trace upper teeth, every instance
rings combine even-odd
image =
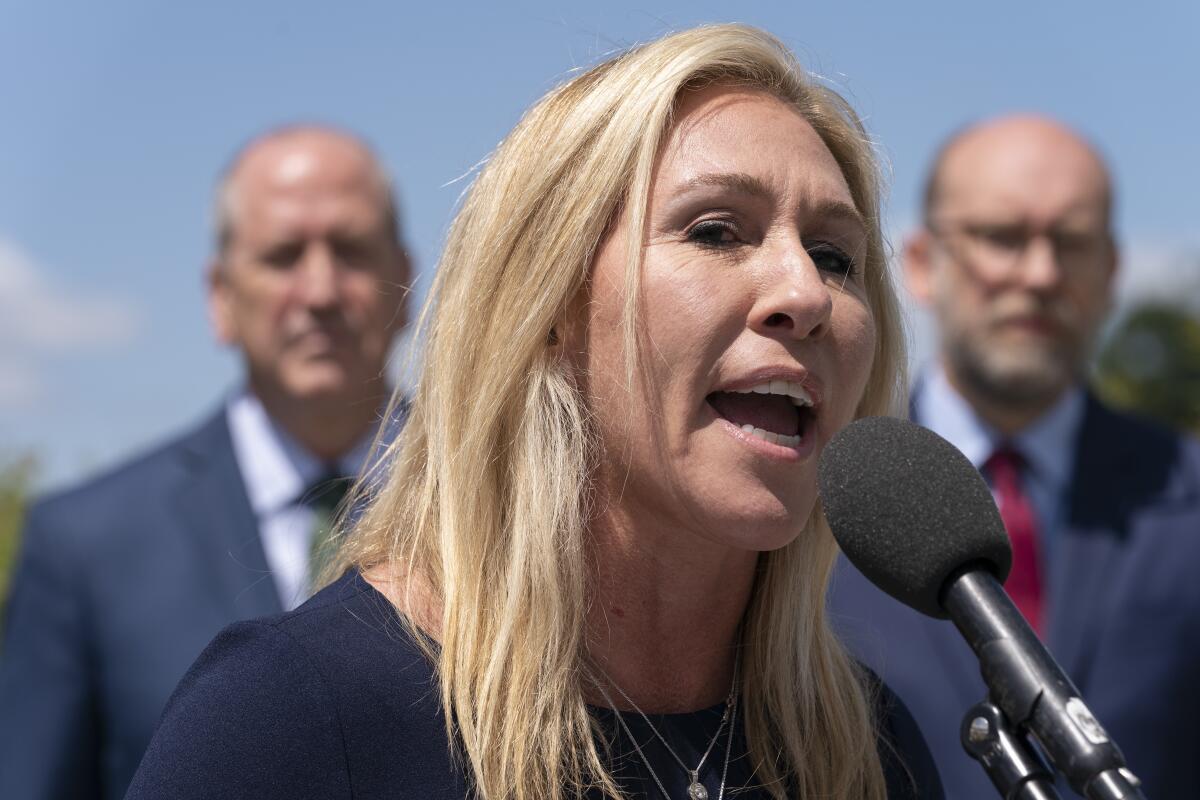
[[[748,393],[781,395],[790,398],[794,405],[804,407],[811,407],[813,403],[811,396],[799,383],[781,380],[772,380],[745,389],[729,390],[734,393]]]

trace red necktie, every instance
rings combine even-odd
[[[1042,586],[1038,524],[1033,505],[1021,482],[1021,471],[1024,465],[1023,457],[1009,445],[1001,445],[985,463],[983,469],[990,478],[996,497],[1001,518],[1010,538],[1013,555],[1012,569],[1004,585],[1012,600],[1033,628],[1040,634],[1042,618]]]

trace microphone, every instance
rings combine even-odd
[[[1088,709],[1073,684],[1044,647],[1000,585],[1012,567],[1009,540],[988,487],[974,466],[952,445],[929,430],[897,418],[873,417],[857,420],[835,435],[825,448],[819,464],[819,494],[834,537],[849,560],[876,586],[901,602],[931,617],[952,620],[980,661],[981,672],[991,700],[1011,724],[1033,735],[1073,789],[1091,800],[1144,800],[1137,778],[1129,771],[1119,750]],[[970,715],[964,725],[964,743],[1001,786],[992,765],[970,747],[971,736],[987,729],[988,719]]]

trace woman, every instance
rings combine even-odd
[[[129,796],[408,797],[558,798],[563,797],[941,797],[921,737],[894,698],[857,672],[825,625],[822,594],[836,551],[816,504],[816,461],[823,444],[851,418],[892,410],[901,382],[901,332],[880,236],[876,174],[865,133],[843,100],[810,80],[776,40],[749,27],[715,26],[672,35],[601,64],[553,91],[529,111],[476,179],[453,225],[426,312],[424,362],[404,433],[388,453],[388,469],[340,554],[345,575],[292,615],[230,628],[205,652],[174,697]]]

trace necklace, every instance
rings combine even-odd
[[[720,723],[696,767],[692,769],[686,765],[647,716],[622,688],[601,669],[597,668],[605,679],[642,718],[658,740],[689,777],[687,792],[689,800],[709,800],[709,794],[699,777],[700,771],[727,724],[729,728],[724,762],[717,800],[723,800],[732,747],[733,736],[737,713],[739,660],[735,664],[733,680]],[[603,685],[598,681],[594,682],[607,703],[612,709],[619,725],[630,740],[665,800],[669,800],[668,793],[623,717]]]

